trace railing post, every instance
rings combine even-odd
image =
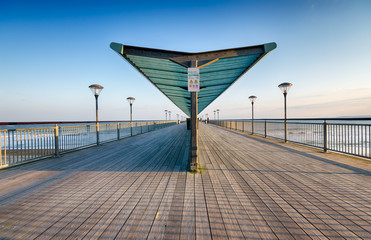
[[[1,147],[3,146],[0,146],[0,165],[4,166],[8,166],[7,159],[7,146],[6,141],[7,143],[6,135],[8,134],[9,137],[9,133],[8,130],[6,130],[2,133],[4,134],[3,140],[4,152],[4,164],[2,164],[3,162],[1,154],[2,154],[1,151]],[[0,133],[0,144],[1,142],[1,131]]]
[[[13,135],[14,129],[9,129],[7,130],[8,134],[8,150],[9,154],[8,155],[12,154],[10,153],[13,152],[13,158],[14,160],[14,151],[9,151],[11,150],[10,145],[11,147],[11,137],[10,133],[12,133],[13,136],[14,134]],[[10,159],[12,159],[12,158],[9,157],[8,163],[10,166]],[[4,140],[5,142],[5,139]]]
[[[267,120],[265,120],[265,122],[264,126],[265,132],[264,136],[266,139],[267,135]]]
[[[323,135],[324,137],[323,142],[324,146],[323,149],[324,147],[324,151],[326,154],[328,147],[327,145],[328,143],[327,127],[327,123],[326,120],[324,120],[323,127]]]
[[[143,128],[142,122],[141,125],[141,135],[143,132],[142,126]]]
[[[121,123],[117,122],[117,140],[120,140],[120,124]]]
[[[244,120],[243,120],[241,121],[242,125],[242,132],[246,131],[244,130],[245,122]]]
[[[54,132],[55,144],[55,157],[59,157],[60,156],[59,151],[59,127],[56,123],[55,126]]]

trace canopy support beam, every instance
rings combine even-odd
[[[191,142],[190,147],[191,147],[190,151],[191,155],[189,161],[189,170],[193,172],[197,172],[199,168],[198,157],[198,121],[197,117],[198,111],[198,92],[191,92]],[[191,61],[191,67],[195,68],[198,64],[198,60],[195,60]]]

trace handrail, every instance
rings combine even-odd
[[[371,121],[371,117],[360,117],[352,118],[354,117],[351,117],[347,118],[287,118],[287,121],[293,121],[297,120],[304,121],[319,120],[317,121],[327,120],[331,120],[338,121],[336,120],[343,121],[354,121],[367,120]],[[260,119],[254,118],[254,121],[263,121],[267,120],[268,121],[272,120],[277,121],[284,121],[284,119],[280,118],[268,118]],[[238,120],[236,121],[245,120],[252,120],[247,118],[248,119],[222,119],[225,120],[234,120],[232,121]],[[212,121],[216,121],[218,120],[214,120]]]
[[[45,124],[70,124],[85,123],[89,123],[94,124],[97,122],[95,121],[39,121],[37,122],[0,122],[0,125],[26,125]],[[114,120],[110,121],[99,121],[99,123],[118,123],[116,122],[125,123],[130,123],[130,120]],[[155,121],[157,122],[162,121],[164,120],[137,120],[132,122],[151,122]],[[177,120],[172,120],[175,121]]]
[[[250,119],[218,120],[210,120],[210,123],[226,128],[248,133],[292,142],[323,149],[324,152],[331,151],[343,153],[367,158],[371,158],[371,118],[296,118],[287,120],[287,140],[285,137],[284,119],[254,119],[254,122]]]

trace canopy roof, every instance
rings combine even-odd
[[[111,43],[110,47],[127,60],[165,95],[186,114],[190,117],[191,107],[191,95],[188,91],[188,68],[196,65],[200,70],[200,91],[198,94],[198,114],[203,110],[227,89],[246,72],[251,68],[268,53],[276,48],[276,43],[270,43],[261,45],[223,50],[195,53],[179,52],[123,45],[118,43]]]

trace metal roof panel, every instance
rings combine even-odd
[[[186,114],[190,117],[190,92],[187,91],[188,83],[188,72],[187,68],[191,66],[190,61],[198,61],[200,69],[200,91],[198,95],[198,113],[205,109],[211,103],[225,91],[238,79],[268,53],[277,47],[275,43],[271,43],[255,46],[213,51],[197,53],[189,53],[147,48],[128,46],[116,43],[111,43],[111,48],[127,60],[177,106]]]

